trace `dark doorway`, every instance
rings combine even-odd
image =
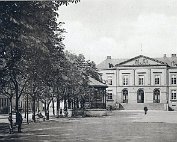
[[[144,90],[140,89],[137,91],[137,103],[144,103]]]
[[[159,89],[155,89],[153,93],[153,103],[160,103],[160,90]]]
[[[123,103],[128,103],[128,91],[129,90],[125,89],[122,91]]]

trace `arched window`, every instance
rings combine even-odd
[[[122,97],[123,103],[128,103],[128,90],[127,89],[123,89],[122,93]]]
[[[144,103],[144,90],[140,89],[137,91],[137,103]]]
[[[153,93],[153,103],[160,103],[160,90],[159,89],[155,89]]]

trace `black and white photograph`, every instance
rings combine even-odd
[[[40,0],[36,1],[24,0],[14,1],[6,0],[0,2],[0,142],[177,142],[177,0],[55,0]]]

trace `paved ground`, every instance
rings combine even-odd
[[[23,133],[8,134],[4,130],[0,135],[0,141],[19,142],[27,141],[30,142],[35,142],[39,141],[44,142],[100,142],[177,142],[177,112],[152,111],[149,111],[147,115],[144,115],[143,111],[113,111],[110,115],[105,117],[79,118],[72,118],[70,119],[66,118],[54,119],[50,121],[40,122],[36,123],[32,123],[28,125],[26,124],[23,125]]]

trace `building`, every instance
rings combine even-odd
[[[106,109],[106,91],[107,85],[91,77],[89,77],[89,90],[90,90],[87,97],[86,95],[85,98],[85,108],[95,109],[96,108],[102,109]]]
[[[9,110],[9,106],[10,104],[9,100],[7,96],[4,96],[0,95],[0,114],[3,113],[8,113]]]
[[[176,95],[177,91],[177,59],[176,54],[172,54],[171,57],[167,57],[165,53],[162,58],[151,58],[146,56],[140,55],[130,59],[111,59],[111,56],[107,56],[107,59],[100,63],[97,67],[99,71],[102,76],[103,80],[105,80],[108,86],[107,91],[108,95],[107,96],[107,105],[118,106],[123,109],[143,109],[146,105],[149,109],[166,110],[177,110],[177,99]]]

